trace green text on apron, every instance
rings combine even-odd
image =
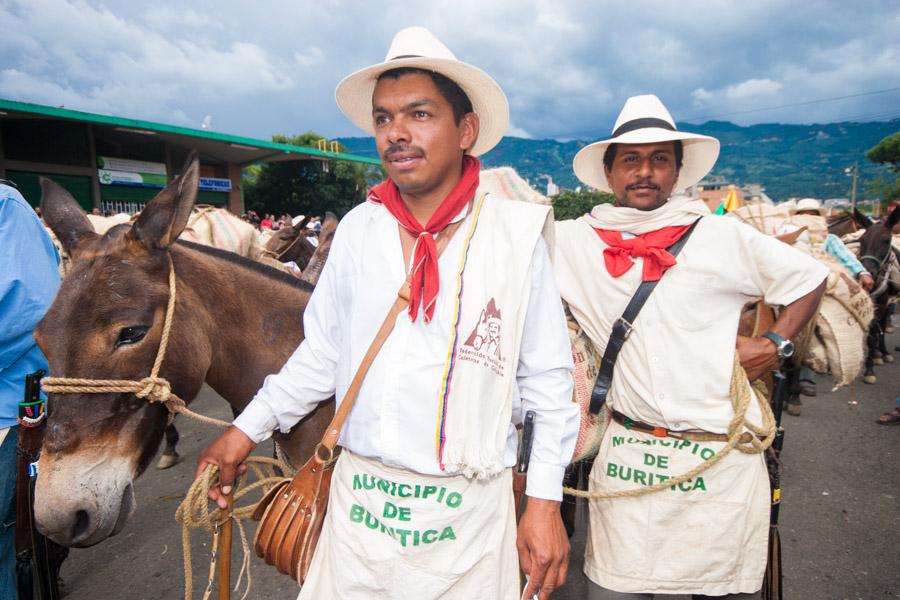
[[[718,595],[756,592],[761,586],[766,560],[769,508],[769,484],[762,455],[749,455],[734,451],[695,479],[649,495],[591,501],[589,533],[584,566],[587,577],[599,585],[620,592]],[[630,430],[612,421],[606,432],[590,476],[590,490],[595,491],[628,490],[657,483],[687,472],[716,453],[725,443],[681,440]]]
[[[331,598],[346,600],[394,599],[443,600],[486,598],[502,600],[518,598],[518,560],[515,545],[516,528],[511,487],[511,471],[507,468],[501,475],[485,481],[460,476],[434,477],[386,466],[379,461],[355,455],[344,449],[335,467],[325,523],[308,576],[299,596],[299,600]]]

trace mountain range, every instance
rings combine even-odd
[[[769,196],[778,202],[793,197],[839,198],[850,196],[851,179],[843,170],[858,160],[860,177],[858,191],[859,198],[867,198],[867,184],[880,177],[891,178],[887,167],[870,163],[864,153],[886,137],[900,131],[900,118],[890,121],[857,123],[851,122],[805,125],[779,124],[762,124],[743,126],[721,121],[711,121],[698,125],[683,123],[677,125],[679,129],[717,137],[721,143],[720,155],[711,175],[723,177],[729,182],[741,185],[753,183],[762,184]],[[575,152],[591,141],[583,140],[564,141],[505,137],[498,145],[482,158],[485,167],[512,166],[542,193],[546,192],[546,174],[561,188],[576,189],[580,184],[570,169]],[[373,137],[337,139],[351,153],[377,157]],[[601,134],[596,139],[608,137]]]

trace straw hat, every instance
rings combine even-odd
[[[670,114],[656,95],[642,95],[628,98],[614,126],[611,138],[593,143],[581,149],[573,160],[574,173],[583,183],[603,191],[611,192],[604,170],[603,155],[610,144],[645,144],[681,140],[684,148],[683,163],[673,191],[681,191],[701,181],[713,167],[719,154],[719,141],[713,137],[678,131]]]
[[[492,149],[501,139],[509,123],[509,108],[506,96],[495,80],[478,68],[458,60],[454,55],[433,33],[422,27],[411,27],[399,31],[394,37],[384,61],[358,71],[348,76],[338,84],[335,93],[337,103],[346,116],[365,132],[375,135],[372,113],[372,96],[379,76],[386,71],[398,68],[418,68],[442,74],[456,83],[467,95],[480,121],[480,130],[478,138],[469,152],[476,157]]]
[[[798,201],[791,214],[795,214],[802,211],[816,211],[821,216],[825,216],[825,210],[817,199],[811,198],[803,198]]]

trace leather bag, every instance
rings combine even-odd
[[[293,479],[281,482],[267,492],[254,511],[253,519],[260,521],[253,541],[258,556],[302,585],[307,575],[324,522],[336,456],[335,451],[340,432],[352,408],[367,372],[384,343],[389,336],[400,313],[408,306],[410,285],[407,279],[356,372],[350,385],[322,439],[315,449],[312,456],[297,472]],[[436,239],[437,255],[441,254],[464,219],[447,226]]]

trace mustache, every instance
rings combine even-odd
[[[634,189],[638,187],[648,187],[655,190],[659,190],[660,189],[658,185],[654,183],[650,179],[646,179],[627,185],[625,190],[630,190]]]
[[[421,157],[425,154],[424,150],[419,147],[406,144],[398,144],[391,146],[383,152],[382,157],[383,160],[388,161],[396,155],[399,154],[403,154],[412,155],[416,157]]]

